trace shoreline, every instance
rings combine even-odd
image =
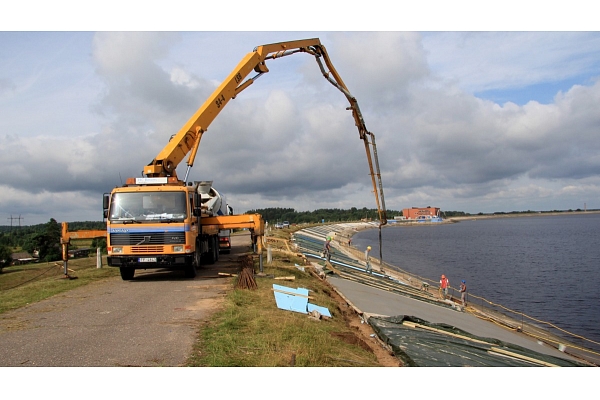
[[[600,210],[594,210],[592,211],[575,211],[553,212],[543,212],[500,214],[486,214],[480,215],[458,216],[443,218],[441,222],[435,222],[411,220],[387,220],[395,222],[389,222],[383,227],[404,226],[415,226],[420,225],[429,226],[433,226],[441,224],[456,223],[462,221],[485,220],[490,219],[513,218],[541,217],[548,216],[568,216],[585,215],[600,214]],[[377,228],[377,225],[372,227]]]
[[[593,349],[587,346],[573,343],[569,337],[563,336],[536,323],[534,319],[525,321],[521,318],[512,317],[513,309],[508,314],[496,308],[493,304],[484,299],[486,304],[469,303],[470,312],[492,320],[508,329],[523,333],[528,332],[528,336],[535,335],[547,345],[560,349],[561,344],[569,349],[568,354],[591,363],[598,363],[598,358],[589,354],[594,354]],[[336,223],[326,224],[326,229],[318,228],[313,233],[315,237],[324,236],[333,236],[335,246],[344,254],[357,260],[359,264],[364,264],[364,249],[360,249],[353,243],[348,241],[357,233],[370,229],[378,228],[377,222],[362,222],[350,223]],[[373,270],[382,273],[393,281],[400,281],[416,290],[424,290],[431,293],[436,300],[437,282],[421,277],[417,274],[406,271],[396,265],[390,264],[384,261],[380,265],[380,259],[373,253],[371,259]],[[450,301],[453,305],[457,300],[451,294]],[[422,283],[429,283],[429,290],[423,288]],[[574,215],[572,214],[556,213],[553,215]],[[425,225],[434,225],[440,223],[429,223]],[[515,217],[526,216],[530,215],[516,215]],[[391,224],[391,226],[397,226],[402,224]],[[413,226],[418,223],[408,225]]]
[[[511,218],[530,217],[553,216],[572,216],[577,215],[596,214],[600,214],[600,210],[594,210],[592,211],[573,211],[551,212],[542,212],[501,214],[493,214],[473,215],[465,216],[449,217],[448,220],[458,220],[456,221],[465,220],[488,219],[501,218]]]

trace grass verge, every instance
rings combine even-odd
[[[228,294],[223,310],[214,315],[211,321],[201,329],[192,355],[186,365],[215,367],[219,366],[260,367],[302,366],[310,367],[359,366],[379,366],[377,359],[366,343],[359,339],[347,324],[338,302],[333,299],[330,289],[325,283],[293,266],[302,260],[287,256],[275,256],[272,265],[264,267],[264,277],[256,277],[258,288],[254,290],[244,289],[234,289]],[[277,308],[272,287],[273,283],[292,288],[302,287],[309,289],[309,303],[329,308],[332,318],[311,319],[305,314],[284,310]],[[274,277],[289,277],[294,276],[294,281],[275,280]],[[231,285],[235,284],[234,277]]]
[[[96,257],[70,260],[68,264],[70,279],[64,277],[64,269],[61,262],[42,263],[13,266],[4,269],[0,276],[0,314],[47,298],[60,293],[68,291],[95,281],[119,275],[119,268],[106,267],[106,260],[104,256],[103,261],[104,268],[96,268]]]
[[[303,259],[288,254],[274,252],[272,264],[264,265],[264,276],[255,278],[259,287],[255,290],[233,289],[229,291],[223,308],[213,316],[210,322],[199,328],[198,338],[187,366],[240,366],[244,367],[293,366],[331,367],[338,366],[379,366],[377,358],[367,344],[361,340],[347,323],[345,314],[328,285],[311,275],[308,270],[302,271],[294,266],[303,264]],[[0,314],[93,282],[119,276],[119,269],[110,267],[96,268],[94,257],[69,261],[69,275],[78,279],[65,279],[62,263],[46,263],[7,267],[0,276]],[[276,305],[272,287],[273,283],[292,288],[302,287],[309,289],[310,303],[329,309],[333,318],[310,319],[308,315],[279,309]],[[275,277],[294,277],[293,281],[276,280]],[[289,231],[280,233],[282,238],[289,236]],[[231,278],[231,288],[235,286],[235,278]],[[256,272],[258,267],[255,261]]]

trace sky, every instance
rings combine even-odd
[[[412,18],[409,12],[397,20],[386,16],[363,27],[347,21],[338,25],[323,22],[336,11],[326,7],[311,21],[311,13],[266,14],[263,19],[278,22],[255,26],[256,10],[232,21],[221,17],[225,10],[211,9],[214,19],[195,27],[192,16],[183,26],[177,13],[170,14],[166,24],[127,22],[126,12],[110,24],[86,18],[39,24],[28,19],[6,24],[0,37],[0,225],[31,225],[50,221],[102,221],[102,196],[129,177],[137,177],[245,55],[261,44],[318,37],[352,95],[356,97],[368,129],[375,135],[386,206],[389,210],[429,206],[467,213],[583,209],[600,209],[600,33],[589,29],[592,24],[543,24],[529,29],[523,14],[512,27],[494,23],[492,18],[447,25],[446,19]],[[313,56],[304,53],[266,62],[270,70],[223,109],[203,137],[189,180],[211,180],[237,213],[269,207],[290,207],[302,212],[323,208],[376,208],[365,151],[344,95],[324,79]],[[368,19],[381,11],[368,9],[363,14]],[[179,177],[185,176],[185,160],[177,170]],[[563,18],[559,9],[552,17]]]
[[[376,137],[386,205],[389,210],[424,205],[472,213],[504,211],[600,208],[600,111],[600,38],[596,14],[584,0],[561,2],[509,0],[498,2],[432,0],[418,4],[373,0],[362,4],[305,0],[300,4],[265,1],[259,3],[171,1],[154,6],[147,2],[104,0],[101,5],[65,0],[46,2],[26,0],[4,5],[0,25],[0,225],[29,225],[55,221],[102,221],[102,196],[129,177],[138,176],[147,165],[245,55],[261,44],[318,37],[350,91],[357,98],[367,127]],[[327,208],[376,208],[364,149],[343,95],[324,80],[311,56],[300,54],[268,62],[269,72],[227,105],[204,135],[190,180],[211,180],[237,212],[268,207],[292,207],[299,211]],[[552,395],[576,387],[586,391],[590,378],[577,385],[551,386]],[[411,377],[414,382],[430,383],[430,375]],[[521,369],[511,379],[530,379]],[[185,163],[181,164],[177,175],[185,175]]]

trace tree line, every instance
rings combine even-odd
[[[353,207],[350,209],[340,209],[336,208],[330,209],[319,209],[312,211],[297,211],[292,208],[273,208],[255,209],[247,211],[246,214],[260,214],[263,219],[271,224],[279,222],[287,221],[292,224],[331,222],[344,222],[365,220],[379,220],[378,210],[364,207],[360,209]],[[387,210],[388,218],[402,215],[402,211],[391,210]]]
[[[288,221],[291,224],[331,222],[342,222],[368,220],[378,220],[379,218],[377,210],[364,207],[360,209],[353,207],[349,209],[340,209],[336,208],[330,209],[319,209],[312,211],[297,211],[292,208],[269,208],[249,210],[245,214],[260,214],[265,221],[274,224],[278,222]],[[447,218],[462,216],[468,216],[472,214],[461,211],[441,211],[442,217]],[[386,212],[388,220],[403,216],[403,212],[398,210],[392,210],[388,209]]]
[[[47,223],[20,227],[14,227],[0,226],[0,271],[5,267],[12,263],[12,253],[16,252],[15,249],[22,249],[18,252],[26,252],[32,255],[36,252],[39,260],[46,262],[57,261],[62,259],[62,248],[60,242],[62,231],[61,224],[52,218]],[[98,221],[69,222],[69,231],[82,230],[100,230],[106,228],[106,223]],[[106,251],[106,242],[103,238],[98,240],[94,239],[90,247],[94,250],[99,247]]]

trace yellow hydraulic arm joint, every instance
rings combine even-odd
[[[175,170],[188,153],[192,152],[193,157],[188,158],[188,167],[193,166],[195,155],[200,142],[200,138],[228,102],[253,83],[259,76],[269,71],[263,61],[268,58],[276,58],[291,54],[286,52],[307,51],[305,47],[320,43],[318,39],[308,39],[260,46],[245,56],[212,94],[162,150],[153,161],[144,167],[144,174],[149,177],[177,176]],[[244,81],[252,71],[256,71],[259,75]]]

